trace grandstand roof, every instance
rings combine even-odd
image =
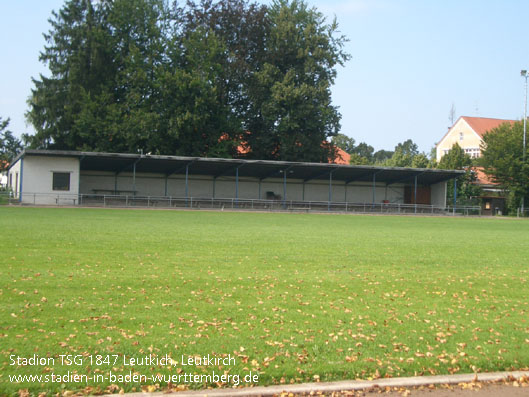
[[[375,176],[377,182],[394,183],[411,183],[417,176],[417,183],[428,185],[452,179],[462,175],[465,171],[430,169],[387,167],[318,163],[214,158],[135,154],[49,150],[30,150],[26,149],[11,163],[14,164],[21,158],[28,156],[72,157],[80,158],[80,170],[107,171],[118,173],[125,172],[131,172],[134,166],[137,173],[155,173],[169,175],[186,173],[186,167],[190,175],[200,175],[217,177],[224,176],[234,176],[237,170],[239,177],[251,177],[263,180],[269,178],[283,178],[286,171],[288,179],[300,179],[305,181],[328,179],[331,173],[333,181],[354,182],[371,182]]]

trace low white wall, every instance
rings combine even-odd
[[[154,174],[136,173],[135,186],[132,173],[123,173],[117,174],[109,172],[82,171],[80,178],[80,194],[112,194],[114,190],[123,195],[132,195],[135,190],[137,196],[163,196],[182,197],[186,196],[184,175],[173,175],[168,178],[161,174]],[[188,197],[203,198],[234,198],[236,194],[236,182],[234,177],[220,177],[214,182],[213,177],[190,175],[188,179]],[[312,180],[305,183],[301,180],[287,179],[286,200],[301,201],[329,201],[329,182]],[[283,199],[284,194],[283,179],[268,179],[259,183],[259,179],[240,177],[238,187],[238,198],[243,199],[267,199],[267,192],[272,192]],[[371,183],[345,184],[339,181],[333,181],[331,202],[369,203],[373,202],[373,189]],[[392,203],[403,203],[404,195],[404,187],[401,183],[387,187],[382,182],[375,186],[375,202],[379,203],[386,200]]]
[[[22,183],[22,203],[51,205],[60,204],[76,204],[79,190],[79,158],[39,156],[24,156],[22,167],[23,178]],[[70,173],[70,189],[66,191],[64,190],[53,190],[53,172]]]

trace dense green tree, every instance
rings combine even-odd
[[[0,117],[0,171],[4,171],[7,167],[12,158],[16,156],[23,148],[21,141],[13,135],[11,131],[7,129],[10,119],[2,120],[2,117]]]
[[[374,148],[370,145],[364,142],[361,142],[354,148],[352,154],[357,155],[357,157],[362,158],[367,160],[368,164],[370,164],[373,162],[373,158]]]
[[[461,170],[466,168],[472,165],[472,160],[470,156],[460,147],[458,143],[455,143],[452,147],[441,159],[438,164],[438,168],[442,169],[453,170]]]
[[[383,164],[393,156],[394,152],[392,151],[383,150],[379,150],[373,154],[373,160],[375,164]]]
[[[355,140],[352,138],[344,134],[339,133],[332,137],[331,141],[334,145],[343,150],[347,153],[350,154],[354,153],[355,145]]]
[[[33,79],[34,87],[29,102],[28,120],[33,124],[37,134],[30,141],[32,147],[48,147],[62,149],[79,149],[86,146],[92,147],[94,128],[89,131],[83,128],[79,128],[78,123],[83,123],[83,117],[80,117],[85,109],[87,99],[98,98],[102,93],[102,89],[113,75],[109,70],[112,65],[112,54],[107,50],[108,36],[104,28],[101,11],[101,3],[95,10],[90,0],[69,0],[59,12],[54,12],[49,20],[51,27],[50,32],[44,35],[47,43],[39,59],[48,66],[51,76],[40,75],[40,79]]]
[[[242,0],[203,0],[197,4],[190,0],[182,8],[165,0],[68,0],[60,11],[52,14],[50,31],[45,35],[47,43],[39,58],[49,66],[50,75],[35,79],[27,116],[37,133],[29,139],[32,147],[83,150],[134,152],[140,149],[146,152],[200,156],[235,156],[237,144],[246,143],[251,149],[246,155],[253,158],[313,161],[329,161],[335,146],[322,144],[338,132],[340,115],[331,104],[330,89],[336,75],[335,67],[349,58],[342,50],[345,39],[337,34],[337,23],[327,24],[321,14],[300,0],[280,0],[267,7]]]
[[[431,168],[431,163],[428,157],[423,153],[419,153],[412,158],[411,167],[416,168]]]
[[[414,156],[418,154],[418,149],[416,144],[414,144],[412,140],[409,139],[404,142],[397,144],[394,151],[393,155],[386,161],[384,165],[394,167],[412,167],[412,163]]]
[[[369,159],[357,153],[352,153],[350,156],[350,164],[353,165],[372,165],[372,160]]]
[[[434,146],[430,149],[429,156],[432,167],[433,168],[437,168],[437,148],[438,147]]]
[[[255,80],[253,76],[256,70],[260,69],[267,58],[266,40],[269,35],[270,25],[267,6],[251,3],[245,0],[226,0],[214,2],[210,0],[201,0],[198,4],[188,0],[183,14],[184,34],[198,30],[212,31],[224,47],[224,56],[218,60],[220,68],[216,71],[219,77],[216,82],[219,95],[218,101],[231,109],[230,114],[235,137],[240,136],[240,130],[247,120],[253,118],[255,110],[250,100],[254,88]]]
[[[405,154],[400,150],[395,150],[395,151],[391,158],[387,160],[384,164],[385,166],[394,167],[412,167],[413,156],[409,154]]]
[[[336,66],[342,64],[348,59],[348,55],[342,50],[346,40],[341,36],[337,36],[337,25],[335,21],[328,25],[323,15],[300,0],[277,0],[270,7],[268,14],[270,29],[266,42],[266,60],[253,75],[252,89],[250,93],[250,114],[246,127],[251,133],[246,137],[251,149],[248,157],[257,158],[327,162],[329,158],[335,158],[333,145],[321,145],[338,133],[340,117],[336,107],[332,106],[330,89],[336,76]]]
[[[396,147],[395,148],[395,152],[399,152],[403,155],[412,157],[417,155],[418,154],[419,154],[417,143],[416,145],[411,139],[409,139],[401,143],[398,143]]]
[[[162,78],[172,67],[166,54],[169,38],[173,31],[170,25],[172,15],[163,0],[108,0],[108,6],[105,14],[111,41],[110,50],[113,55],[113,63],[116,68],[109,91],[114,93],[114,101],[109,108],[113,110],[108,121],[111,133],[110,141],[113,145],[119,142],[122,151],[135,152],[142,148],[145,152],[168,153],[173,152],[173,147],[167,147],[163,139],[163,133],[166,129],[164,114],[166,104],[164,100],[165,88],[162,83]]]
[[[485,173],[489,175],[505,189],[509,191],[513,197],[514,205],[518,205],[525,199],[524,207],[527,207],[529,192],[529,153],[526,151],[524,160],[523,145],[523,122],[517,122],[513,124],[505,123],[483,135],[483,141],[481,149],[482,153],[479,164],[483,166]]]
[[[459,177],[457,181],[457,194],[458,204],[477,204],[476,198],[482,194],[482,188],[476,184],[476,177],[473,169],[472,168],[472,159],[456,142],[451,149],[442,157],[437,168],[451,170],[466,170],[465,174]],[[449,204],[453,204],[454,192],[454,185],[451,183],[447,183],[447,200]]]
[[[198,156],[229,157],[235,155],[235,144],[227,132],[239,131],[230,107],[223,99],[223,94],[219,87],[218,81],[222,77],[217,73],[222,67],[223,56],[226,48],[213,31],[206,31],[199,28],[184,39],[181,45],[179,56],[184,56],[180,66],[164,77],[163,84],[165,88],[163,95],[166,106],[164,116],[168,123],[167,132],[160,135],[167,144],[168,148],[172,148],[174,154]],[[160,141],[159,146],[163,147],[164,143]]]
[[[430,165],[427,157],[425,154],[419,153],[417,144],[416,144],[410,139],[405,141],[396,145],[393,154],[390,158],[385,161],[384,165],[394,167],[407,167],[426,168]]]

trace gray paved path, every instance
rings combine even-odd
[[[477,374],[468,374],[414,377],[404,378],[384,378],[371,381],[346,381],[319,383],[309,383],[294,385],[284,385],[235,389],[218,389],[194,391],[187,391],[174,393],[175,397],[242,397],[279,396],[283,397],[321,395],[336,396],[356,396],[361,395],[368,396],[381,394],[386,396],[441,397],[449,396],[453,397],[466,396],[482,397],[509,396],[529,396],[529,371],[513,371],[511,372],[502,372]],[[158,397],[167,396],[167,393],[134,393],[126,395],[130,397]],[[457,386],[461,384],[473,382],[475,385]],[[433,389],[429,389],[429,385],[438,385]],[[496,382],[499,384],[488,384],[482,382]],[[519,382],[514,383],[514,379],[520,379]]]

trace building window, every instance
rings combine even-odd
[[[463,132],[460,132],[459,135],[459,140],[462,141],[463,141]]]
[[[70,173],[60,172],[53,172],[53,190],[56,191],[69,191],[70,189]]]

